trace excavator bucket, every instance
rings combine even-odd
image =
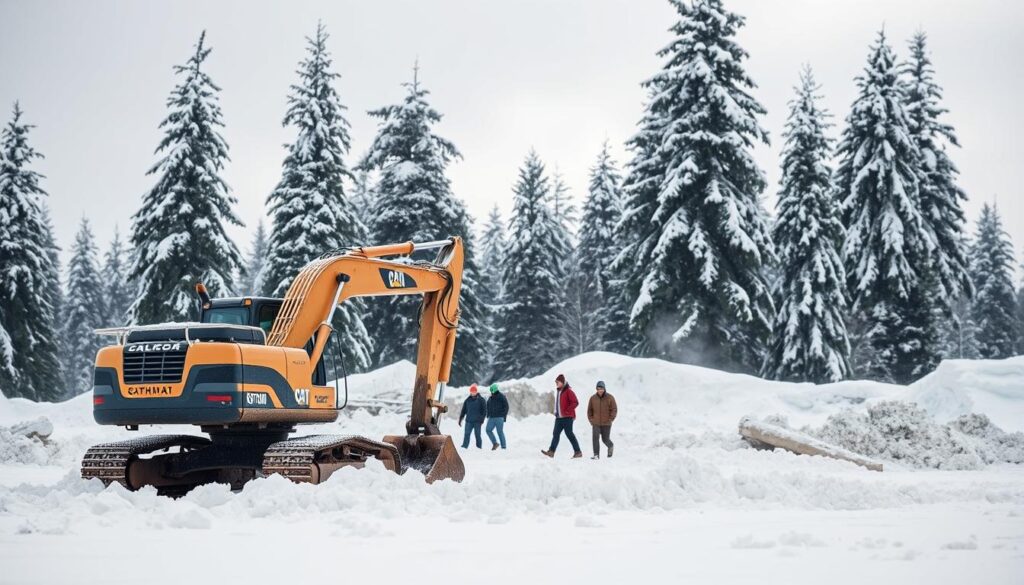
[[[450,479],[456,482],[461,482],[465,475],[465,466],[450,436],[446,435],[416,435],[398,436],[390,435],[383,438],[384,442],[394,445],[399,451],[403,465],[407,468],[413,468],[423,473],[428,484],[438,480]]]

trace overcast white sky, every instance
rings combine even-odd
[[[416,58],[435,107],[446,116],[437,131],[455,142],[465,157],[449,170],[456,192],[480,219],[495,202],[507,212],[518,166],[532,146],[550,166],[560,168],[578,200],[585,195],[588,169],[606,137],[622,163],[628,158],[622,144],[634,131],[644,96],[639,84],[661,65],[654,52],[668,41],[674,10],[663,0],[457,1],[149,2],[0,0],[0,119],[7,123],[12,102],[19,99],[28,121],[37,125],[31,143],[47,157],[35,167],[45,175],[59,241],[67,249],[81,217],[89,217],[104,247],[115,225],[125,233],[142,196],[154,181],[144,173],[153,163],[166,98],[175,81],[171,66],[185,61],[201,30],[206,29],[213,51],[207,69],[220,87],[231,159],[223,175],[240,201],[238,212],[249,227],[231,230],[243,249],[248,248],[249,231],[263,214],[265,197],[278,180],[284,147],[293,134],[281,126],[288,86],[318,18],[327,24],[343,103],[348,107],[354,147],[348,161],[353,165],[372,139],[376,124],[365,111],[399,100]],[[869,44],[882,23],[901,56],[907,40],[918,27],[927,30],[938,78],[963,148],[953,154],[969,197],[968,214],[973,223],[983,202],[997,200],[1019,256],[1024,240],[1024,204],[1021,197],[1022,72],[1024,4],[1015,1],[807,0],[730,0],[727,7],[748,17],[739,39],[750,54],[747,68],[759,87],[755,94],[769,110],[764,121],[773,143],[755,153],[772,182],[768,207],[773,206],[781,131],[800,65],[812,64],[839,129],[855,93],[854,78],[863,68]]]

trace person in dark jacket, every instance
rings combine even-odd
[[[604,381],[597,381],[595,394],[590,398],[587,411],[588,419],[592,426],[593,459],[600,459],[599,444],[599,437],[607,448],[607,456],[612,458],[614,445],[610,438],[611,426],[617,415],[617,405],[613,396],[607,392]]]
[[[556,378],[556,391],[554,408],[555,422],[551,444],[548,450],[542,450],[543,454],[549,457],[553,457],[561,436],[563,431],[574,449],[574,454],[572,458],[579,458],[583,455],[573,430],[573,425],[575,418],[575,410],[579,403],[575,394],[563,375],[559,374]]]
[[[462,426],[463,419],[467,420],[464,430],[464,440],[462,444],[463,449],[469,448],[470,435],[471,431],[475,436],[475,441],[477,448],[482,448],[481,428],[486,416],[486,400],[478,394],[478,389],[476,384],[470,385],[470,395],[464,402],[459,418],[459,426]]]
[[[499,440],[501,449],[506,449],[506,441],[503,429],[509,410],[509,404],[507,398],[500,392],[497,383],[492,383],[489,388],[491,396],[487,399],[486,412],[487,419],[486,430],[487,435],[492,443],[492,450],[496,450],[499,446]],[[495,430],[497,433],[497,440],[494,434]]]

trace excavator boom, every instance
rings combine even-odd
[[[437,434],[434,409],[449,378],[459,315],[459,301],[463,263],[462,238],[454,237],[448,240],[357,248],[342,254],[323,257],[308,264],[298,275],[286,294],[282,308],[268,337],[267,345],[300,348],[312,337],[316,340],[310,359],[314,362],[320,358],[332,329],[331,320],[336,307],[349,298],[369,296],[423,295],[414,388],[411,428],[427,434]],[[384,260],[384,256],[399,255],[410,256],[412,252],[439,249],[438,258],[433,262],[410,263]]]
[[[315,340],[311,361],[318,360],[332,331],[332,316],[337,306],[349,298],[366,296],[423,295],[411,413],[405,436],[386,436],[384,441],[395,446],[405,464],[423,472],[429,482],[446,477],[460,481],[464,475],[464,466],[449,436],[441,435],[438,426],[439,418],[448,408],[442,403],[444,387],[449,378],[459,316],[459,301],[463,263],[462,238],[454,237],[447,240],[356,248],[343,254],[328,256],[310,263],[302,270],[287,292],[281,311],[268,338],[268,345],[299,347],[312,336]],[[435,262],[408,263],[382,259],[394,255],[411,256],[415,251],[439,250]]]

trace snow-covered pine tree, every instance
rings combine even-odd
[[[425,99],[430,93],[419,84],[417,67],[411,82],[403,84],[408,92],[402,103],[383,107],[369,113],[380,120],[378,132],[359,168],[369,171],[379,171],[379,180],[374,188],[373,222],[370,228],[372,240],[378,243],[436,240],[455,235],[464,237],[465,257],[460,307],[461,314],[451,380],[456,385],[477,381],[486,368],[487,342],[490,335],[487,324],[487,308],[480,296],[479,272],[470,217],[463,202],[453,195],[446,171],[449,162],[461,157],[453,143],[435,134],[432,127],[443,118]],[[412,360],[415,354],[419,328],[417,322],[420,298],[403,296],[373,299],[368,302],[367,321],[376,335],[373,365],[385,365],[401,359]]]
[[[590,170],[588,194],[583,206],[576,257],[576,270],[579,277],[574,284],[578,289],[581,308],[583,330],[580,336],[584,351],[601,350],[617,346],[610,325],[615,319],[612,314],[618,309],[618,300],[611,295],[613,273],[610,265],[618,253],[619,246],[615,238],[615,227],[622,214],[621,176],[609,150],[609,143],[605,141],[594,165]]]
[[[848,376],[850,347],[844,319],[846,306],[845,273],[840,253],[843,231],[838,205],[830,188],[831,172],[828,163],[831,153],[832,140],[826,135],[831,115],[820,106],[820,87],[815,81],[811,69],[807,67],[802,71],[795,98],[789,102],[790,109],[783,137],[782,172],[773,237],[778,253],[781,272],[774,294],[779,305],[763,375],[773,379],[822,383],[839,381]]]
[[[253,235],[246,261],[240,273],[238,293],[246,295],[254,295],[260,293],[258,278],[265,265],[268,251],[268,239],[263,219],[261,218]]]
[[[560,227],[550,207],[550,185],[544,165],[532,150],[519,171],[519,178],[514,188],[514,198],[509,230],[509,240],[502,273],[504,297],[499,314],[494,369],[494,376],[499,379],[519,378],[543,372],[560,358],[552,348],[558,344],[564,324],[560,318],[564,296],[559,274],[561,269],[556,234]]]
[[[496,203],[492,208],[482,229],[478,242],[480,274],[479,279],[479,291],[481,300],[488,306],[487,319],[488,329],[492,334],[486,342],[487,357],[485,361],[487,365],[482,379],[489,379],[498,340],[492,333],[498,328],[497,317],[502,297],[502,268],[508,242],[505,223]]]
[[[1015,355],[1016,343],[1020,333],[1021,324],[1015,315],[1017,310],[1012,278],[1013,248],[1008,235],[1003,229],[1001,218],[995,205],[984,204],[978,223],[977,232],[971,250],[971,267],[976,291],[972,307],[972,317],[977,326],[976,336],[979,356],[988,359],[1004,358]]]
[[[326,45],[329,36],[322,24],[318,24],[315,37],[308,38],[307,55],[298,67],[299,83],[292,86],[288,100],[289,106],[283,123],[295,127],[297,134],[282,165],[282,178],[267,200],[273,227],[269,237],[265,264],[260,272],[260,288],[269,296],[284,296],[293,279],[306,264],[325,253],[361,244],[362,229],[353,206],[346,196],[344,181],[353,177],[343,160],[350,148],[349,125],[333,83],[341,76],[331,70],[332,59]],[[347,366],[351,371],[362,371],[369,367],[372,343],[362,318],[363,304],[357,301],[343,303],[335,313],[333,325]]]
[[[242,225],[232,208],[237,202],[219,173],[228,159],[228,148],[218,129],[223,126],[217,87],[202,67],[211,50],[205,45],[205,30],[201,35],[187,64],[173,68],[184,80],[172,90],[167,102],[170,112],[161,124],[164,134],[156,152],[164,155],[147,173],[158,177],[156,185],[144,195],[141,207],[133,217],[131,240],[135,253],[130,275],[137,283],[136,297],[130,309],[130,321],[139,324],[198,319],[198,306],[193,286],[202,281],[214,298],[234,291],[234,277],[241,265],[240,252],[225,231],[225,223]]]
[[[950,304],[939,325],[939,330],[942,359],[978,359],[977,339],[977,325],[973,319],[972,312],[973,302],[961,295]]]
[[[550,208],[553,216],[559,227],[556,234],[558,248],[561,253],[560,257],[563,262],[563,271],[568,274],[573,264],[570,259],[575,246],[575,232],[578,209],[572,198],[571,192],[560,171],[556,169],[552,181]]]
[[[567,357],[594,350],[599,340],[599,333],[592,328],[592,315],[587,315],[587,307],[590,301],[583,287],[584,276],[579,267],[578,249],[573,249],[570,256],[563,262],[562,273],[559,280],[562,293],[561,310],[559,317],[562,324],[560,342],[552,345],[553,352],[560,357]]]
[[[371,182],[370,173],[365,170],[357,170],[354,175],[353,187],[350,199],[353,208],[360,225],[359,240],[364,242],[369,237],[370,227],[373,222],[373,212],[375,196]]]
[[[636,134],[626,143],[633,156],[626,164],[627,176],[622,185],[622,216],[615,226],[614,239],[620,248],[611,265],[612,276],[609,294],[611,301],[606,319],[609,333],[606,349],[624,354],[641,355],[652,353],[652,344],[644,333],[631,327],[632,310],[643,286],[644,272],[635,265],[636,259],[649,256],[659,234],[647,231],[644,223],[653,215],[660,189],[664,152],[660,148],[664,122],[662,114],[651,107],[657,94],[657,88],[647,85],[648,97]]]
[[[1018,332],[1017,353],[1024,356],[1024,280],[1023,278],[1021,284],[1017,290],[1017,320],[1019,328]]]
[[[22,110],[15,102],[12,118],[0,133],[0,258],[0,390],[7,396],[25,397],[34,400],[57,400],[61,394],[61,377],[54,312],[55,284],[59,290],[59,275],[54,261],[56,248],[44,204],[45,192],[38,183],[43,176],[30,168],[33,160],[42,157],[28,144],[28,134],[33,127],[22,120]]]
[[[588,317],[584,314],[586,302],[585,293],[578,287],[582,277],[579,271],[575,233],[577,225],[577,207],[573,200],[570,190],[560,171],[556,168],[553,174],[549,208],[558,228],[555,232],[555,247],[560,266],[558,275],[562,297],[560,318],[562,322],[561,338],[552,344],[552,351],[560,357],[575,355],[586,351],[593,345],[594,335],[584,324]]]
[[[724,9],[720,0],[671,1],[680,19],[671,29],[675,39],[657,54],[667,60],[662,70],[645,83],[652,95],[637,135],[629,142],[635,157],[626,180],[627,203],[623,222],[625,249],[617,263],[630,271],[624,276],[631,298],[631,326],[646,342],[640,349],[687,361],[697,361],[714,367],[755,372],[760,366],[775,310],[763,272],[764,264],[774,258],[767,218],[759,197],[767,184],[751,153],[755,142],[767,142],[767,135],[757,119],[765,110],[748,92],[756,86],[742,67],[747,54],[733,39],[745,19]]]
[[[971,296],[971,283],[967,268],[965,233],[966,220],[962,205],[967,199],[966,193],[957,185],[958,170],[948,155],[947,148],[960,146],[952,126],[938,120],[947,110],[940,105],[942,90],[934,80],[934,71],[926,44],[926,34],[918,31],[909,42],[911,57],[900,69],[903,79],[906,108],[911,136],[920,154],[920,204],[922,224],[934,243],[928,263],[929,281],[934,283],[936,289],[932,296],[942,313],[946,313],[953,302],[962,295]]]
[[[103,273],[102,280],[106,282],[104,318],[102,326],[107,327],[121,326],[127,322],[128,311],[131,305],[133,286],[129,279],[130,259],[120,236],[119,229],[115,227],[113,238],[104,257]]]
[[[487,304],[493,306],[498,304],[502,296],[501,281],[502,268],[508,243],[506,226],[496,203],[490,211],[486,222],[483,227],[479,242],[481,298]]]
[[[67,298],[65,306],[62,336],[67,346],[67,361],[64,366],[66,396],[75,396],[92,388],[93,366],[97,351],[102,345],[100,337],[93,333],[94,329],[105,326],[105,293],[102,279],[100,275],[95,239],[87,219],[83,218],[71,249],[67,278]]]
[[[46,379],[41,381],[41,385],[53,384],[52,390],[46,400],[53,401],[62,400],[67,394],[62,384],[66,378],[63,367],[67,360],[65,359],[67,347],[66,341],[59,335],[63,325],[65,298],[60,256],[61,249],[56,242],[55,232],[49,207],[44,201],[42,205],[44,222],[46,227],[43,236],[48,258],[48,263],[44,272],[41,276],[44,282],[45,297],[51,307],[51,323],[46,327],[53,332],[55,337],[52,341],[52,352],[46,350],[41,357],[47,365],[39,367],[46,375]]]
[[[919,196],[920,156],[910,131],[910,122],[894,56],[883,32],[879,32],[862,75],[857,77],[858,95],[851,107],[837,152],[840,163],[833,179],[837,198],[841,202],[844,226],[847,231],[843,252],[854,324],[852,336],[863,337],[864,354],[871,356],[867,364],[854,363],[854,374],[905,384],[929,372],[939,361],[931,295],[922,274],[927,268],[929,250],[935,245],[929,233],[923,230]]]

